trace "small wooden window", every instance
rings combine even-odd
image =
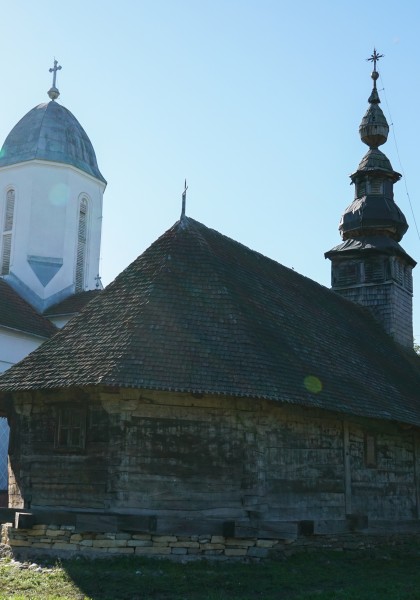
[[[2,236],[1,272],[2,276],[8,274],[10,269],[12,241],[12,232],[14,219],[15,199],[15,193],[14,189],[7,190]]]
[[[384,280],[384,263],[381,261],[373,261],[369,262],[366,262],[364,266],[365,276],[365,282],[376,282]]]
[[[401,285],[403,285],[404,273],[404,268],[402,264],[398,259],[394,263],[394,279]]]
[[[363,181],[359,181],[356,186],[356,197],[359,198],[360,198],[366,195],[366,183],[363,179]]]
[[[370,193],[373,194],[382,194],[383,191],[382,180],[376,179],[372,179],[370,182]]]
[[[339,266],[336,270],[335,277],[335,283],[338,285],[351,285],[357,283],[358,279],[358,265],[355,263],[351,263],[347,264],[343,264]]]
[[[412,268],[410,266],[406,266],[404,270],[404,287],[410,292],[414,291],[413,290],[412,272]]]
[[[86,428],[86,413],[83,408],[67,407],[60,407],[58,410],[58,418],[56,440],[56,447],[60,449],[74,450],[83,449],[85,446]]]
[[[364,447],[365,451],[364,458],[365,466],[370,467],[376,467],[377,465],[376,437],[375,435],[369,434],[365,434],[365,440]]]

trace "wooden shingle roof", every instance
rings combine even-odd
[[[87,290],[72,295],[61,301],[51,306],[42,313],[48,317],[73,315],[80,312],[86,304],[99,294],[102,290]]]
[[[412,351],[403,349],[388,336],[365,309],[348,301],[326,288],[305,277],[189,218],[183,218],[155,242],[55,336],[0,378],[0,390],[9,391],[97,385],[255,397],[420,425],[420,358]]]
[[[49,338],[57,331],[56,327],[46,318],[41,315],[12,288],[5,280],[0,278],[0,326],[31,335],[44,338]]]

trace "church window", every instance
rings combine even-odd
[[[11,256],[12,240],[12,234],[14,218],[15,202],[15,189],[8,189],[6,196],[6,201],[3,224],[2,239],[1,269],[1,274],[4,275],[9,273]]]
[[[88,209],[88,203],[86,198],[82,198],[79,206],[78,229],[77,248],[76,267],[75,288],[76,292],[83,291],[84,287],[87,241],[87,231]]]
[[[56,446],[58,449],[69,450],[74,450],[83,449],[85,445],[86,427],[86,414],[83,408],[65,406],[58,409],[58,424],[56,436]]]

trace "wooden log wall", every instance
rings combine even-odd
[[[158,515],[158,522],[179,523],[203,519],[234,522],[237,534],[262,536],[262,532],[289,535],[287,523],[316,520],[318,530],[327,529],[350,514],[363,515],[370,520],[409,520],[418,517],[419,485],[419,459],[414,452],[420,438],[415,431],[382,421],[352,418],[319,410],[255,400],[133,390],[93,389],[15,395],[10,454],[11,471],[10,506],[29,508],[84,509],[132,514]],[[57,416],[59,408],[67,404],[86,408],[85,448],[70,452],[56,447]],[[366,435],[373,439],[375,464],[366,464]]]

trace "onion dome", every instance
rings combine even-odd
[[[8,135],[0,152],[0,168],[33,160],[41,160],[70,165],[106,183],[106,181],[99,170],[94,149],[90,140],[83,128],[71,112],[63,106],[55,102],[59,95],[59,91],[56,85],[56,74],[61,68],[55,59],[54,67],[48,70],[53,74],[53,83],[48,93],[52,101],[40,104],[27,113],[15,126]]]
[[[396,204],[391,200],[387,202],[379,195],[371,195],[360,198],[356,198],[347,208],[341,218],[339,226],[343,240],[374,235],[386,235],[399,242],[407,231],[408,225],[405,216]]]
[[[40,104],[27,113],[15,126],[6,138],[0,153],[0,167],[12,165],[33,160],[42,160],[71,165],[106,183],[104,178],[99,170],[94,150],[92,144],[83,128],[71,112],[63,106],[53,101]]]
[[[386,119],[379,105],[380,100],[375,86],[369,99],[370,105],[361,122],[359,129],[360,136],[363,142],[372,148],[376,148],[386,142],[389,131],[389,127]]]
[[[373,55],[374,69],[371,74],[371,78],[373,79],[373,89],[368,101],[370,105],[361,122],[359,129],[360,136],[363,142],[371,148],[376,148],[386,142],[389,131],[389,127],[385,117],[380,107],[379,108],[380,100],[376,86],[376,82],[380,74],[376,70],[376,61],[383,55],[378,55],[375,50]]]

